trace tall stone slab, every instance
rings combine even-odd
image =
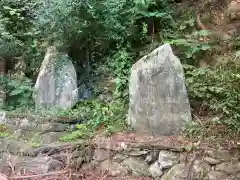
[[[173,54],[170,44],[164,44],[149,54],[145,56],[135,63],[132,68],[129,85],[129,93],[130,99],[128,117],[128,122],[134,130],[138,132],[138,133],[154,135],[179,135],[184,122],[191,120],[190,106],[187,92],[185,84],[185,79],[183,69],[179,59]]]
[[[37,108],[43,108],[47,109],[54,108],[59,108],[64,109],[71,108],[78,100],[77,81],[77,77],[75,69],[72,63],[67,55],[58,53],[57,49],[54,47],[49,47],[47,51],[44,59],[42,63],[38,77],[35,86],[35,103]]]

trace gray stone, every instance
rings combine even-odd
[[[83,157],[84,155],[84,150],[75,150],[71,155],[72,159],[73,158]]]
[[[13,133],[13,137],[16,139],[23,140],[29,140],[33,138],[36,134],[36,132],[32,131],[25,130],[19,129],[17,131],[16,129]]]
[[[149,176],[151,175],[149,171],[149,167],[147,163],[143,161],[136,158],[131,157],[126,159],[121,163],[128,167],[129,171],[130,169],[134,175],[140,175]]]
[[[179,160],[179,154],[174,152],[162,150],[161,152],[160,150],[158,161],[161,165],[161,167],[165,169],[168,168],[169,168],[176,164]]]
[[[221,163],[221,160],[208,157],[205,157],[204,160],[211,165],[215,165]]]
[[[184,180],[187,178],[189,170],[189,165],[186,165],[183,163],[179,164],[177,164],[172,167],[162,178],[161,180]],[[210,170],[211,172],[211,168],[208,164],[204,162],[199,160],[195,160],[193,163],[192,170],[193,179],[196,180],[203,179]]]
[[[138,62],[133,65],[129,82],[129,93],[130,99],[128,117],[128,122],[136,132],[154,135],[175,135],[180,134],[183,124],[187,121],[191,120],[191,113],[187,91],[185,85],[185,81],[183,69],[179,59],[174,55],[169,44],[164,44],[164,45],[156,49],[148,55],[141,58]]]
[[[127,156],[123,154],[118,154],[120,153],[116,154],[113,158],[113,160],[119,163],[128,158],[127,157]]]
[[[207,163],[201,160],[195,160],[193,163],[193,167],[194,177],[197,178],[201,179],[202,178],[209,172],[211,171],[211,166]]]
[[[160,164],[159,162],[158,164],[157,160],[155,163],[151,164],[150,168],[149,169],[150,172],[152,177],[156,178],[157,177],[161,177],[163,174],[162,168]]]
[[[63,164],[59,161],[55,159],[51,159],[50,162],[49,160],[47,164],[48,168],[48,172],[61,170],[63,168]]]
[[[46,156],[44,157],[33,157],[35,158],[29,157],[20,157],[18,163],[15,165],[20,168],[18,169],[23,169],[27,171],[38,173],[46,173],[55,169],[61,169],[62,165],[61,162],[57,162],[57,160],[54,160],[50,157],[46,157]]]
[[[240,162],[236,161],[232,161],[230,162],[223,162],[217,165],[216,166],[216,170],[219,171],[226,173],[226,174],[235,175],[239,172],[240,172]]]
[[[229,151],[225,150],[210,150],[205,153],[209,156],[208,157],[219,160],[222,162],[223,161],[229,161],[233,159],[237,159],[239,154],[239,152],[232,152],[230,153]]]
[[[34,93],[35,103],[37,108],[45,108],[49,109],[54,108],[59,108],[64,109],[71,108],[78,100],[77,77],[75,69],[71,61],[67,55],[61,54],[57,51],[56,47],[48,47],[46,54],[41,66],[37,79],[35,86],[35,95]]]
[[[109,151],[102,149],[95,149],[93,155],[93,159],[98,161],[102,161],[108,159],[112,156],[112,152],[110,151]]]
[[[42,134],[42,139],[44,144],[47,144],[59,141],[60,138],[67,134],[67,132],[47,132],[49,133]]]
[[[55,170],[60,170],[62,167],[62,163],[50,157],[46,156],[36,157],[18,156],[11,155],[7,153],[3,154],[2,153],[1,164],[0,162],[1,168],[3,168],[9,165],[10,162],[13,166],[14,164],[15,172],[19,172],[24,170],[36,173],[46,173]]]
[[[23,141],[11,139],[4,138],[6,139],[0,139],[0,151],[8,152],[14,155],[20,154],[26,152],[30,147],[30,145],[29,145]]]
[[[145,162],[149,163],[150,164],[158,160],[159,155],[159,151],[155,151],[155,150],[147,154],[146,159],[145,157]]]
[[[185,164],[178,164],[174,166],[165,174],[164,175],[161,179],[162,180],[186,180],[188,175],[188,168],[189,167],[185,166]]]
[[[67,130],[68,129],[68,125],[67,124],[57,123],[46,123],[44,124],[39,124],[36,128],[36,130],[42,132],[42,133],[53,132],[62,132]]]
[[[24,118],[26,119],[21,120],[20,125],[19,123],[19,128],[23,130],[31,130],[32,129],[32,125],[31,124],[28,120],[29,119]]]
[[[116,176],[120,176],[118,175],[124,176],[128,174],[128,173],[127,169],[118,163],[117,162],[113,162],[109,160],[107,160],[103,161],[100,165],[100,166],[102,170],[106,170],[109,171],[109,175]]]
[[[2,111],[0,111],[0,124],[5,124],[6,122],[6,112]]]
[[[207,176],[207,180],[220,180],[228,178],[227,177],[227,175],[221,172],[217,171],[212,171],[208,173]]]

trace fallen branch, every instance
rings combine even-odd
[[[53,176],[63,174],[70,172],[68,170],[66,171],[60,171],[47,173],[43,174],[31,175],[25,176],[21,176],[9,177],[9,179],[15,179],[13,180],[20,179],[25,179],[26,177],[26,179],[38,177],[47,176]]]

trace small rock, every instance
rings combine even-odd
[[[54,159],[51,159],[47,164],[48,168],[48,172],[60,170],[63,168],[63,164],[59,161]]]
[[[179,154],[174,152],[163,150],[161,152],[160,150],[158,161],[161,165],[162,168],[164,169],[169,168],[176,164],[178,162],[179,158]]]
[[[229,151],[225,150],[221,150],[215,151],[209,150],[211,151],[207,151],[206,155],[207,153],[208,157],[219,160],[222,162],[223,161],[230,161],[233,157],[234,159],[233,153],[232,155]]]
[[[111,151],[109,151],[102,149],[95,149],[94,151],[93,158],[94,160],[101,161],[105,160],[111,157],[112,154]]]
[[[73,158],[83,157],[84,155],[84,150],[76,150],[72,153],[71,157],[72,155],[72,159]]]
[[[204,160],[205,161],[211,165],[215,165],[221,163],[221,160],[208,157],[205,157]]]
[[[188,175],[188,168],[189,167],[185,166],[185,164],[178,164],[174,166],[165,174],[164,175],[161,179],[162,180],[186,180],[186,179]]]
[[[119,163],[126,159],[127,157],[125,155],[121,154],[116,154],[113,158],[113,160]]]
[[[100,165],[101,169],[109,171],[110,175],[114,176],[118,176],[119,175],[124,176],[128,174],[128,173],[127,169],[118,163],[116,162],[111,162],[110,160],[107,160],[103,161]]]
[[[227,175],[221,172],[217,171],[212,171],[207,174],[208,180],[219,180],[224,179],[228,176]]]
[[[5,150],[3,151],[7,151],[14,155],[15,155],[25,152],[28,148],[29,150],[29,145],[25,143],[22,141],[11,139],[0,139],[0,151]]]
[[[153,151],[151,152],[146,156],[145,161],[146,162],[150,164],[154,162],[155,161],[157,161],[159,152],[157,151]]]
[[[51,132],[62,132],[67,130],[68,129],[68,125],[67,124],[57,123],[47,123],[43,124],[39,124],[36,129],[38,130],[36,131],[40,131],[44,133]]]
[[[149,169],[150,173],[151,173],[152,177],[156,178],[157,177],[161,177],[163,174],[162,168],[158,161],[157,161],[151,165]]]
[[[0,122],[1,124],[5,124],[7,120],[6,119],[6,112],[2,111],[0,111]]]
[[[219,171],[224,172],[231,175],[236,175],[239,171],[240,173],[240,162],[234,161],[230,162],[223,162],[217,165],[216,166],[216,170]]]
[[[35,134],[36,136],[36,132],[26,130],[20,129],[16,130],[13,132],[13,137],[17,139],[28,140],[32,139],[32,136],[33,138]]]
[[[59,141],[60,138],[67,134],[67,132],[50,132],[42,134],[42,137],[43,143],[48,144],[58,141]]]
[[[128,170],[131,170],[134,175],[143,175],[148,176],[150,175],[149,168],[147,163],[140,160],[136,158],[136,159],[132,157],[125,159],[122,163],[130,169]]]
[[[205,162],[200,160],[195,160],[193,164],[193,168],[195,172],[196,176],[200,176],[210,171],[211,171],[211,166]]]
[[[19,157],[16,164],[16,169],[20,170],[18,171],[24,170],[36,173],[46,173],[53,168],[59,169],[59,165],[61,165],[61,163],[56,163],[57,160],[54,161],[52,165],[51,162],[53,159],[50,157],[45,156],[43,157],[30,157],[24,156],[26,157]]]
[[[32,129],[32,125],[31,124],[27,119],[23,119],[23,121],[22,119],[19,125],[19,128],[23,130],[31,130]]]
[[[185,163],[187,158],[187,153],[181,153],[180,155],[179,162],[181,163]]]

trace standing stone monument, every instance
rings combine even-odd
[[[189,101],[185,83],[183,68],[178,58],[173,53],[170,44],[164,44],[149,54],[145,56],[135,63],[132,68],[129,85],[129,93],[130,99],[128,117],[128,122],[135,131],[142,134],[159,135],[179,135],[184,122],[191,120],[191,114]]]
[[[75,105],[78,100],[77,81],[77,77],[75,69],[71,61],[67,55],[59,53],[56,48],[53,46],[48,48],[44,59],[42,63],[38,77],[35,86],[35,103],[37,108],[43,108],[47,109],[56,108],[65,109],[70,108]]]

